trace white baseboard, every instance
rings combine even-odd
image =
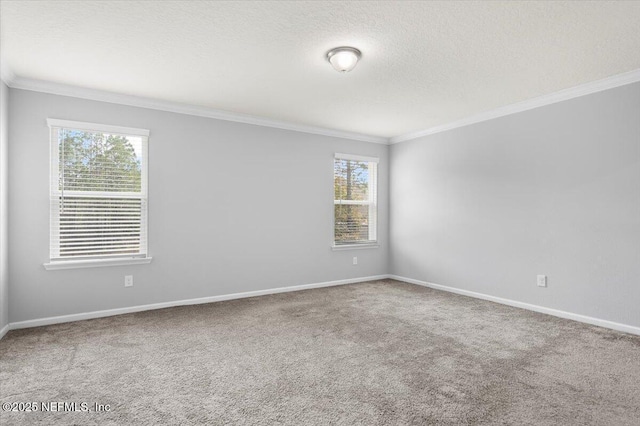
[[[438,290],[440,290],[489,301],[546,314],[602,327],[637,335],[640,335],[640,327],[633,326],[596,318],[564,311],[498,297],[489,295],[428,282],[389,274],[389,278]]]
[[[6,324],[1,330],[0,328],[0,340],[6,335],[10,328],[10,324]]]
[[[385,279],[391,279],[480,299],[572,320],[615,330],[637,335],[640,335],[640,327],[633,326],[573,313],[484,294],[400,276],[394,275],[379,275],[373,276],[277,288],[190,299],[135,306],[37,319],[11,323],[0,329],[0,340],[10,330],[35,327],[111,316],[186,305],[202,304],[230,300],[318,288],[336,286],[361,282]]]
[[[3,329],[4,334],[9,330],[35,327],[84,320],[145,311],[179,306],[201,304],[267,295],[318,288],[335,286],[368,281],[380,280],[388,278],[388,275],[372,276],[309,284],[245,292],[199,298],[150,304],[82,313],[36,319],[11,323]]]

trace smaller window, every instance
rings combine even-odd
[[[365,244],[375,244],[377,240],[377,174],[378,158],[356,156],[347,154],[335,154],[334,163],[334,246]]]

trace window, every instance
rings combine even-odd
[[[377,170],[378,158],[363,157],[345,154],[335,154],[334,165],[334,246],[357,245],[370,245],[377,243]]]
[[[47,269],[56,269],[62,265],[73,263],[80,266],[93,266],[104,264],[148,263],[147,259],[147,161],[148,131],[144,130],[49,119],[51,142],[50,217],[50,263],[46,264]]]

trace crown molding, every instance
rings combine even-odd
[[[452,122],[418,131],[387,138],[314,126],[310,126],[210,108],[154,99],[121,94],[105,91],[18,77],[12,72],[5,60],[1,60],[2,81],[12,88],[47,93],[118,104],[197,116],[287,130],[380,144],[395,144],[497,118],[571,99],[629,84],[640,81],[640,69],[627,72],[509,105],[504,106]]]
[[[425,136],[434,134],[513,114],[594,93],[640,81],[640,69],[635,70],[576,86],[520,102],[504,106],[459,120],[419,131],[393,137],[389,138],[389,144],[395,144],[416,139]]]
[[[306,133],[388,145],[388,138],[326,128],[299,124],[250,115],[225,111],[211,108],[129,95],[120,94],[101,90],[84,88],[57,83],[13,76],[9,81],[5,80],[8,86],[12,88],[72,97],[157,110],[229,121]]]

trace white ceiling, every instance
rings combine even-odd
[[[271,119],[383,137],[397,136],[449,123],[503,106],[640,68],[640,2],[318,2],[60,1],[1,1],[1,52],[4,67],[8,65],[16,76],[260,116]],[[339,74],[324,60],[326,51],[341,44],[359,48],[363,54],[361,63],[349,74]]]

